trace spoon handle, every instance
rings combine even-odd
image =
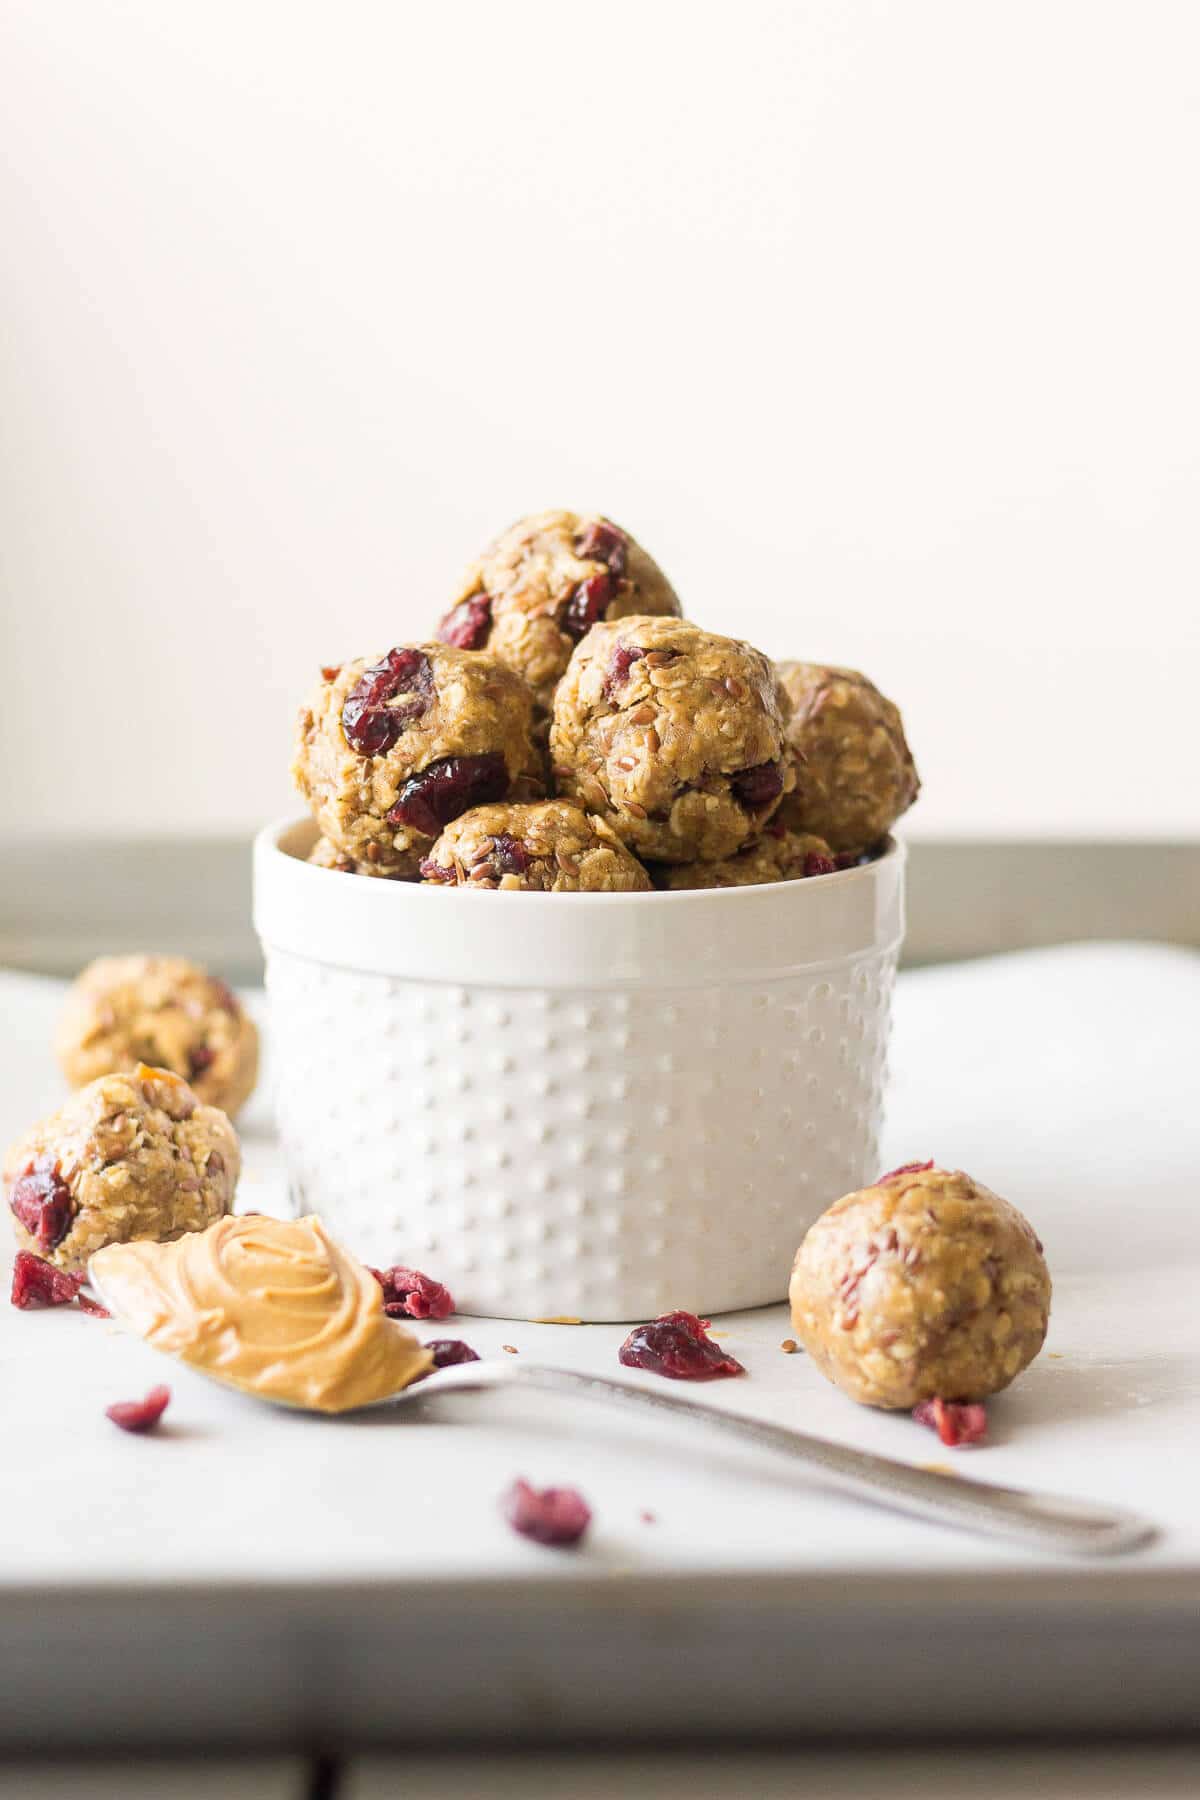
[[[1078,1500],[948,1476],[692,1400],[614,1379],[534,1364],[507,1364],[498,1385],[511,1385],[677,1415],[796,1459],[818,1472],[824,1484],[883,1507],[967,1530],[1012,1538],[1043,1550],[1090,1555],[1112,1555],[1144,1545],[1157,1534],[1153,1523],[1137,1513]]]

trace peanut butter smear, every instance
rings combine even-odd
[[[315,1215],[289,1221],[253,1214],[223,1217],[207,1229],[165,1244],[147,1241],[108,1245],[91,1257],[89,1276],[115,1318],[157,1349],[254,1396],[300,1408],[335,1413],[361,1407],[394,1394],[430,1370],[434,1360],[409,1331],[384,1315],[382,1289],[372,1273],[338,1247]]]

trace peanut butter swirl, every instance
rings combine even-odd
[[[213,1377],[259,1397],[305,1409],[334,1413],[361,1407],[397,1392],[432,1368],[432,1355],[402,1326],[384,1317],[381,1288],[373,1275],[332,1241],[317,1216],[288,1220],[253,1214],[221,1218],[208,1229],[165,1244],[145,1241],[110,1245],[94,1254],[89,1267],[92,1281],[115,1317],[156,1348]]]

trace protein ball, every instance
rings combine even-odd
[[[761,840],[733,856],[714,862],[697,862],[664,868],[657,875],[657,885],[671,891],[752,886],[809,878],[834,872],[837,864],[829,845],[814,835],[791,832],[772,823]]]
[[[80,1088],[105,1074],[132,1070],[140,1064],[166,1069],[188,1081],[197,1099],[233,1115],[254,1090],[258,1066],[258,1035],[255,1027],[228,986],[200,966],[181,957],[150,954],[98,958],[83,971],[69,992],[56,1036],[56,1052],[64,1074],[73,1087]]]
[[[780,820],[793,829],[819,834],[839,853],[862,853],[879,842],[916,799],[920,785],[898,708],[863,675],[851,669],[798,662],[778,664],[778,677],[792,708],[786,736],[796,764],[796,784],[780,810]]]
[[[310,865],[343,873],[395,880],[413,880],[413,876],[401,876],[392,871],[384,870],[369,862],[358,863],[339,849],[326,838],[319,837],[306,859]]]
[[[760,835],[794,780],[772,665],[763,654],[744,642],[710,634],[683,620],[642,617],[594,626],[575,651],[556,694],[550,738],[551,758],[560,793],[606,819],[631,850],[647,860],[673,864],[730,857]]]
[[[103,1245],[145,1239],[166,1241],[206,1227],[229,1211],[240,1170],[240,1145],[226,1113],[199,1102],[191,1087],[169,1071],[143,1066],[132,1072],[102,1076],[78,1092],[59,1110],[38,1124],[11,1148],[4,1161],[5,1192],[18,1244],[70,1272],[84,1274],[89,1256]]]
[[[432,843],[448,823],[472,806],[511,797],[527,799],[543,792],[543,770],[531,736],[533,697],[527,683],[496,658],[435,643],[394,648],[376,661],[359,659],[324,672],[318,689],[300,714],[292,773],[325,838],[355,865],[369,864],[380,874],[415,877]]]
[[[484,806],[466,813],[441,835],[421,869],[425,882],[485,888],[562,893],[649,891],[650,877],[603,819],[587,816],[571,802],[554,800],[538,804]]]
[[[1031,1225],[1013,1206],[962,1172],[930,1167],[899,1171],[837,1201],[813,1224],[796,1256],[789,1294],[795,1331],[819,1370],[857,1402],[889,1409],[909,1409],[925,1399],[979,1401],[1007,1386],[1038,1355],[1047,1331],[1052,1286],[1040,1243]]]
[[[631,536],[604,516],[549,511],[523,518],[500,536],[468,572],[458,598],[438,626],[438,638],[465,649],[487,649],[519,673],[531,686],[543,711],[551,709],[554,688],[565,670],[575,645],[595,622],[635,615],[679,615],[680,603],[661,569]]]

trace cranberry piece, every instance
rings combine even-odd
[[[934,1167],[934,1161],[931,1159],[924,1162],[916,1162],[900,1166],[880,1176],[877,1181],[876,1185],[880,1185],[907,1174],[913,1174],[928,1171]]]
[[[978,1443],[985,1438],[987,1427],[986,1407],[981,1403],[964,1403],[950,1402],[937,1397],[920,1402],[913,1410],[912,1415],[915,1422],[936,1430],[943,1445],[953,1447]]]
[[[436,837],[445,826],[470,808],[502,799],[508,790],[509,778],[503,754],[499,751],[470,756],[447,757],[433,763],[408,780],[387,816],[388,823],[406,825],[430,837]]]
[[[189,1081],[193,1081],[210,1067],[215,1059],[215,1052],[206,1045],[196,1046],[190,1053],[188,1060],[188,1075]]]
[[[769,762],[744,769],[734,774],[731,779],[731,789],[738,801],[749,810],[759,810],[771,804],[782,792],[784,783],[782,771],[777,763]]]
[[[538,1491],[522,1479],[517,1479],[502,1498],[502,1509],[507,1520],[517,1532],[548,1546],[571,1546],[579,1542],[591,1521],[591,1510],[577,1489],[566,1487],[553,1487]]]
[[[614,650],[605,680],[605,694],[610,697],[618,687],[624,686],[627,681],[631,667],[646,656],[646,651],[639,647],[622,644],[618,644]]]
[[[500,833],[493,838],[493,847],[490,859],[497,873],[501,875],[507,874],[522,875],[527,872],[530,860],[528,852],[523,842],[507,833]]]
[[[421,1272],[396,1265],[386,1271],[370,1269],[384,1290],[384,1312],[390,1318],[444,1319],[455,1311],[454,1301],[446,1287]]]
[[[607,520],[597,519],[589,522],[577,540],[576,551],[582,559],[604,563],[614,577],[619,579],[625,574],[627,565],[628,541],[625,534]]]
[[[141,1433],[150,1430],[159,1422],[171,1398],[171,1390],[164,1384],[151,1389],[142,1401],[116,1403],[106,1408],[106,1416],[122,1429],[130,1432]]]
[[[422,860],[419,866],[419,872],[423,881],[453,885],[457,884],[454,870],[440,865],[431,858],[427,858]]]
[[[59,1269],[49,1262],[25,1250],[19,1250],[15,1256],[10,1297],[12,1305],[24,1310],[62,1306],[72,1303],[80,1293],[81,1278]]]
[[[427,656],[418,649],[395,647],[378,663],[366,669],[344,704],[342,714],[343,731],[351,747],[361,755],[378,755],[389,749],[409,723],[427,709],[433,694],[432,668]],[[390,704],[399,693],[412,696],[405,704],[396,707]]]
[[[80,1310],[92,1316],[105,1319],[112,1318],[110,1311],[89,1295],[81,1291],[77,1298],[77,1303]]]
[[[332,682],[340,672],[342,664],[336,665],[323,665],[320,671],[322,678],[327,682]]]
[[[568,599],[562,614],[561,629],[577,643],[603,615],[611,599],[611,579],[607,573],[600,573],[579,583]]]
[[[47,1153],[28,1165],[22,1176],[14,1183],[9,1196],[10,1209],[43,1251],[55,1248],[68,1233],[73,1215],[73,1204],[67,1184],[61,1180],[58,1161]]]
[[[709,1322],[685,1311],[674,1311],[635,1328],[620,1347],[619,1360],[623,1365],[656,1373],[674,1379],[703,1380],[746,1373],[742,1364],[723,1351],[707,1333]]]
[[[469,1363],[481,1360],[476,1352],[462,1340],[448,1339],[428,1340],[423,1347],[432,1353],[435,1368],[439,1369],[459,1364]]]
[[[490,598],[485,595],[474,595],[460,602],[445,615],[438,627],[436,635],[441,642],[466,650],[479,649],[486,641],[491,628],[492,606]]]
[[[805,858],[803,872],[804,878],[808,878],[835,872],[837,867],[834,860],[819,853],[808,853]]]

